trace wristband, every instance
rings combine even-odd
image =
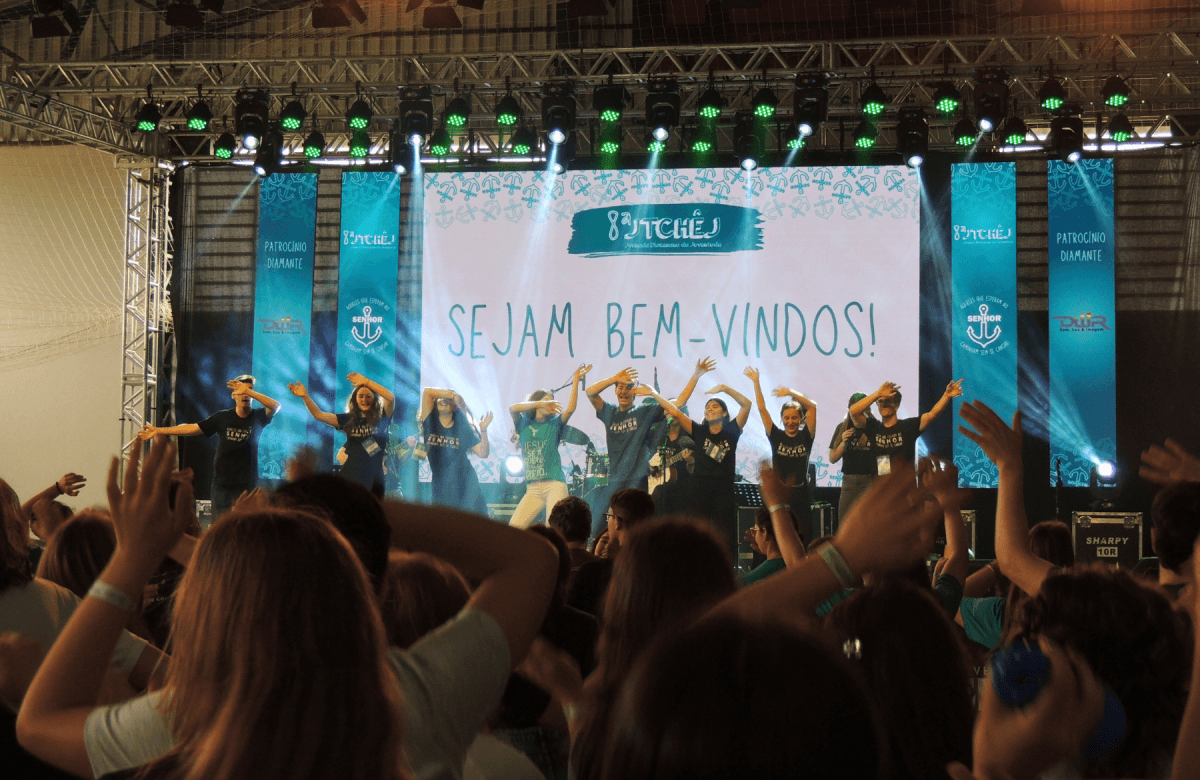
[[[767,507],[769,513],[773,513],[778,510],[785,509],[790,509],[790,505],[786,503],[777,503],[779,504],[774,504]]]
[[[137,611],[137,607],[133,600],[123,591],[116,587],[97,579],[91,586],[87,592],[88,596],[95,598],[108,604],[133,614]]]
[[[60,496],[65,494],[65,492],[60,486],[58,481],[56,481],[55,486],[57,491]]]
[[[842,587],[847,589],[855,587],[856,579],[841,554],[830,542],[817,549],[817,553],[829,568]]]

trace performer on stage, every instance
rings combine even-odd
[[[659,445],[649,462],[651,491],[657,513],[661,515],[690,513],[692,508],[692,493],[691,478],[695,468],[695,441],[684,432],[678,418],[668,414],[660,425],[666,428]],[[676,403],[685,418],[687,413],[686,406]]]
[[[919,417],[900,419],[896,414],[902,397],[898,385],[886,381],[875,393],[860,400],[850,407],[850,416],[856,427],[863,429],[871,443],[871,452],[874,457],[876,475],[891,474],[891,463],[898,458],[911,464],[915,462],[915,444],[920,435],[933,420],[942,412],[954,397],[961,396],[963,378],[948,384],[942,396],[932,409]],[[863,413],[873,403],[877,404],[880,420],[868,419]]]
[[[302,398],[307,408],[314,418],[346,434],[345,450],[347,458],[339,473],[344,477],[368,487],[376,496],[382,498],[384,494],[384,458],[388,445],[388,428],[395,405],[395,396],[379,384],[356,372],[350,372],[346,378],[354,387],[346,403],[347,412],[336,414],[322,411],[308,394],[304,385],[298,382],[290,383],[287,388],[296,396]]]
[[[800,532],[805,540],[812,541],[817,535],[812,527],[811,488],[808,482],[808,463],[816,428],[817,410],[815,402],[797,391],[782,387],[774,389],[774,396],[789,399],[781,407],[782,429],[774,425],[766,405],[761,388],[759,370],[749,367],[744,371],[754,384],[755,396],[761,419],[772,447],[772,466],[782,483],[792,484],[789,505],[800,524]]]
[[[481,418],[477,427],[465,400],[455,390],[429,387],[423,389],[418,419],[424,438],[423,447],[417,450],[417,457],[428,458],[432,475],[433,503],[459,508],[486,516],[487,507],[475,469],[468,457],[468,450],[484,460],[491,453],[487,430],[494,416],[489,412]]]
[[[254,391],[255,378],[247,373],[226,382],[236,407],[217,412],[201,422],[167,427],[146,426],[138,434],[138,439],[147,440],[158,434],[185,436],[201,434],[206,436],[219,435],[214,462],[211,492],[211,516],[214,521],[227,511],[242,493],[254,489],[258,480],[257,446],[261,430],[269,424],[281,406],[280,402]],[[253,409],[253,401],[259,401],[261,408]]]
[[[604,515],[612,495],[625,488],[645,488],[649,469],[647,443],[652,427],[663,419],[663,409],[656,405],[634,405],[635,396],[648,394],[643,390],[634,392],[639,386],[638,372],[632,368],[626,368],[610,377],[597,382],[585,389],[588,399],[596,410],[597,416],[605,425],[609,464],[607,485],[596,490],[590,500],[593,511],[593,537],[605,526]],[[679,406],[686,405],[700,376],[715,368],[715,361],[707,357],[698,361],[693,375],[676,399]],[[614,384],[618,405],[614,405],[603,400],[599,394]]]
[[[695,443],[695,471],[692,479],[694,510],[697,514],[710,520],[732,551],[736,543],[736,504],[733,488],[736,470],[736,453],[737,443],[749,414],[751,403],[747,397],[724,384],[711,388],[707,394],[726,393],[741,406],[735,419],[730,419],[726,403],[720,398],[711,399],[705,404],[704,421],[693,421],[684,416],[677,406],[651,389],[643,391],[653,397],[667,413],[679,420],[681,428],[692,437]]]
[[[525,401],[510,406],[524,459],[526,491],[511,516],[510,525],[520,528],[528,528],[544,512],[569,495],[563,472],[558,448],[567,422],[573,414],[577,405],[579,387],[591,366],[582,364],[572,376],[569,400],[565,410],[555,400],[550,390],[536,390]]]
[[[875,461],[871,451],[870,441],[865,432],[855,426],[848,411],[844,419],[836,428],[830,442],[830,459],[833,464],[842,459],[842,480],[838,506],[838,517],[844,517],[856,501],[863,495],[874,479],[875,471]],[[864,393],[855,393],[849,398],[847,410],[866,397]],[[870,420],[874,420],[869,405],[863,412],[864,416]]]

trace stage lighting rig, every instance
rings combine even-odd
[[[928,153],[928,139],[929,129],[924,109],[919,107],[906,107],[900,111],[898,124],[896,129],[897,141],[897,150],[907,165],[912,168],[919,168],[923,163]]]
[[[717,145],[716,136],[716,129],[712,122],[704,122],[695,128],[691,141],[690,147],[693,152],[700,154],[706,154],[714,151]]]
[[[242,144],[249,150],[257,150],[266,129],[269,109],[269,95],[266,91],[242,89],[235,95],[234,131],[241,139]]]
[[[678,124],[680,116],[680,97],[678,83],[673,79],[653,79],[646,97],[646,123],[654,140],[665,144],[674,128]]]
[[[856,148],[862,150],[869,150],[874,148],[878,138],[878,129],[874,123],[866,119],[862,119],[855,129],[853,137]]]
[[[136,129],[140,132],[145,133],[151,133],[157,130],[162,117],[161,111],[153,100],[152,95],[152,88],[147,85],[147,97],[139,108],[135,116]]]
[[[1130,95],[1130,90],[1124,79],[1118,75],[1113,75],[1104,84],[1102,90],[1102,95],[1105,105],[1114,108],[1121,108],[1129,101]]]
[[[975,111],[980,131],[984,133],[990,133],[997,129],[1009,113],[1009,88],[1007,84],[1007,71],[1003,68],[997,67],[977,68],[975,75]]]
[[[401,126],[399,120],[395,120],[390,131],[388,157],[388,164],[396,174],[402,175],[418,170],[420,149],[408,142],[408,138]]]
[[[758,169],[764,153],[763,144],[754,118],[755,114],[748,111],[742,111],[737,114],[733,135],[735,153],[740,166],[744,170],[748,172]]]
[[[697,103],[697,116],[703,121],[711,122],[719,119],[726,103],[723,98],[710,79],[709,85],[700,96]]]
[[[280,126],[282,130],[289,132],[299,131],[307,117],[307,112],[302,101],[297,97],[296,82],[292,83],[292,100],[285,105],[280,114]]]
[[[444,123],[446,127],[456,131],[465,127],[470,117],[470,107],[469,96],[465,96],[459,95],[451,100],[447,105],[444,114]]]
[[[203,132],[207,130],[212,119],[212,110],[203,98],[201,86],[197,85],[197,99],[190,108],[187,117],[187,128],[195,132]]]
[[[598,138],[597,145],[598,150],[601,154],[608,155],[614,155],[619,153],[621,148],[621,129],[619,125],[615,123],[606,123],[601,126]]]
[[[219,136],[213,145],[213,156],[218,159],[225,160],[231,159],[237,146],[237,140],[233,133],[226,131]]]
[[[777,110],[779,101],[772,89],[768,86],[765,86],[759,90],[754,99],[754,113],[757,118],[765,120],[773,118]]]
[[[535,133],[528,126],[520,126],[513,135],[511,141],[511,150],[514,155],[523,156],[530,154],[537,142]]]
[[[1112,460],[1101,459],[1093,463],[1089,471],[1089,496],[1092,500],[1089,507],[1094,510],[1111,510],[1115,509],[1122,490],[1122,476],[1117,466]]]
[[[1066,97],[1066,91],[1061,81],[1057,78],[1053,76],[1049,76],[1040,88],[1038,95],[1039,103],[1043,109],[1053,112],[1059,111],[1065,103]]]
[[[796,77],[796,87],[793,99],[796,138],[803,139],[813,135],[822,123],[827,120],[828,106],[828,80],[824,73],[817,74],[801,74]]]
[[[1063,161],[1072,164],[1079,162],[1082,158],[1083,147],[1085,138],[1081,107],[1076,103],[1068,103],[1064,108],[1064,114],[1054,119],[1051,124],[1050,140],[1053,149]]]
[[[1014,114],[1005,120],[1001,128],[1000,134],[1006,144],[1010,146],[1017,146],[1025,143],[1029,130],[1027,124],[1019,117]]]
[[[364,159],[369,155],[371,142],[368,132],[364,129],[360,129],[353,132],[349,143],[349,153],[351,158],[358,159]]]
[[[431,137],[429,143],[430,153],[437,157],[444,157],[449,154],[452,142],[450,134],[444,124]]]
[[[397,120],[406,139],[411,146],[422,147],[432,129],[433,106],[431,89],[425,85],[421,87],[408,87],[401,89]]]
[[[596,87],[593,93],[593,107],[602,123],[611,124],[620,122],[626,102],[626,91],[624,87],[610,83],[604,86]]]
[[[875,117],[881,114],[885,110],[888,100],[886,93],[873,80],[870,85],[863,90],[860,98],[860,102],[863,114],[869,117]]]
[[[276,172],[281,165],[282,157],[283,134],[278,127],[271,127],[264,133],[261,143],[257,149],[253,164],[254,173],[261,178],[267,178]]]
[[[317,159],[323,156],[326,148],[326,141],[324,135],[318,130],[314,129],[305,139],[303,145],[303,151],[306,158],[310,160]]]
[[[1123,143],[1136,136],[1132,124],[1126,114],[1122,113],[1118,113],[1109,121],[1108,128],[1110,139],[1116,143]]]
[[[575,96],[575,85],[571,82],[547,83],[543,88],[542,113],[542,124],[548,141],[555,146],[565,143],[569,134],[575,130],[577,107]]]
[[[515,97],[509,92],[499,102],[496,107],[495,114],[497,125],[501,127],[514,127],[520,122],[523,113],[519,104]]]
[[[944,81],[937,84],[933,98],[934,107],[940,112],[944,114],[952,114],[958,111],[962,103],[961,91],[950,81]]]
[[[356,99],[348,108],[346,114],[346,122],[348,127],[352,131],[366,130],[373,119],[373,112],[368,102],[360,95],[356,93]]]
[[[975,122],[968,117],[964,116],[954,126],[952,132],[952,136],[956,145],[966,147],[972,146],[979,137],[979,131]]]

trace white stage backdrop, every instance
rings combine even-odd
[[[907,167],[766,168],[750,174],[734,169],[582,171],[553,176],[544,171],[426,174],[424,197],[422,383],[458,389],[477,416],[493,411],[492,457],[477,465],[482,481],[498,481],[503,459],[515,451],[508,407],[536,389],[561,387],[580,363],[593,363],[589,384],[631,365],[669,397],[679,393],[700,357],[713,356],[719,367],[702,379],[687,410],[698,419],[709,388],[725,383],[754,399],[744,367],[758,366],[773,419],[782,403],[771,391],[781,384],[805,393],[820,406],[813,457],[820,485],[839,485],[841,469],[828,463],[828,442],[853,392],[870,392],[886,379],[904,387],[901,415],[918,414],[919,178]],[[753,410],[738,452],[738,471],[752,482],[769,448],[757,410]],[[582,393],[571,424],[589,435],[599,450],[606,450],[603,428]],[[564,464],[583,463],[583,448],[565,445]],[[555,394],[565,407],[567,390]]]

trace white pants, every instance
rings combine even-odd
[[[522,529],[529,528],[545,509],[547,515],[557,502],[568,497],[568,489],[565,482],[549,480],[542,480],[527,484],[525,493],[514,511],[509,524],[514,527]]]

